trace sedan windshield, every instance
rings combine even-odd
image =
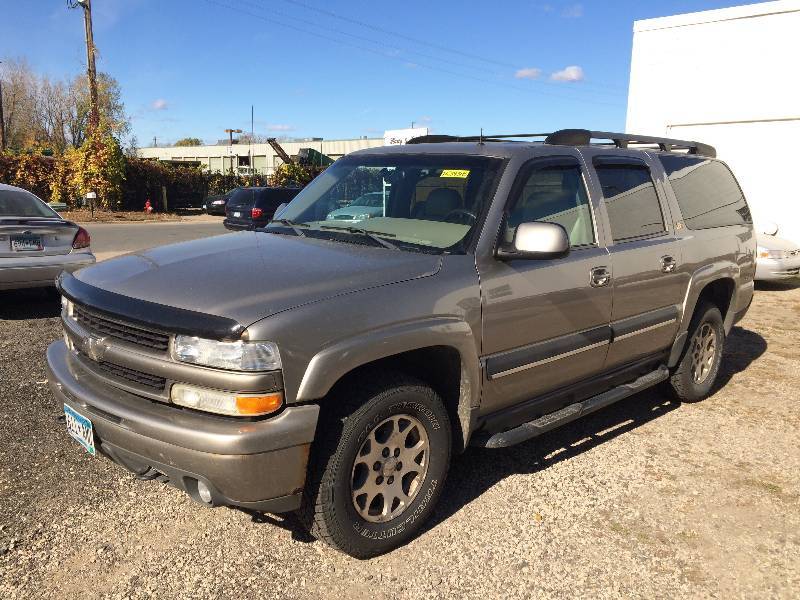
[[[33,194],[23,190],[10,190],[0,190],[0,217],[25,217],[34,218],[38,217],[51,218],[59,218],[59,215]]]
[[[302,191],[281,213],[281,220],[306,225],[306,235],[344,241],[342,232],[349,232],[350,237],[367,234],[388,238],[400,249],[461,252],[474,230],[499,178],[502,160],[478,156],[385,154],[344,157],[327,169]],[[279,222],[269,227],[280,227]]]

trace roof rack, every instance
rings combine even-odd
[[[639,144],[656,145],[662,151],[685,150],[690,154],[695,154],[716,158],[716,151],[714,147],[699,142],[659,137],[622,133],[595,131],[580,129],[563,129],[546,136],[545,143],[555,145],[589,145],[593,139],[602,140],[610,140],[617,148],[626,148],[631,144]]]
[[[406,143],[410,144],[456,142],[481,142],[502,141],[517,138],[544,138],[543,143],[550,145],[564,145],[575,146],[590,145],[593,140],[608,140],[619,148],[626,148],[630,145],[648,145],[657,146],[660,151],[685,150],[690,154],[700,155],[712,158],[716,158],[716,151],[714,147],[699,142],[633,134],[596,131],[592,131],[584,129],[564,129],[549,133],[529,133],[471,136],[429,135],[413,138]]]

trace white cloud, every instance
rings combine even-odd
[[[579,18],[583,16],[584,12],[583,5],[581,4],[574,4],[566,7],[562,10],[561,16],[565,18]]]
[[[520,79],[535,79],[539,78],[542,72],[540,68],[523,68],[516,71],[515,78]]]
[[[169,106],[167,100],[160,98],[155,100],[151,103],[150,108],[155,111],[159,111],[166,110]]]
[[[584,74],[583,70],[580,66],[576,66],[567,66],[562,70],[552,73],[551,78],[553,81],[570,82],[576,82],[584,80]]]
[[[266,128],[270,131],[274,131],[285,132],[292,131],[295,129],[293,126],[286,124],[269,124]]]

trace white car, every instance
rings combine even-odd
[[[35,195],[21,188],[0,184],[0,290],[54,286],[56,277],[63,271],[71,272],[96,262],[90,248],[90,236],[85,229],[63,218]]]
[[[778,230],[776,225],[768,228],[757,235],[757,254],[755,279],[761,281],[773,281],[800,277],[800,246],[788,240],[776,236]]]

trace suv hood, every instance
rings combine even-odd
[[[96,288],[144,301],[232,319],[245,326],[270,315],[301,305],[352,292],[435,274],[440,266],[442,257],[346,243],[259,232],[241,232],[153,248],[105,261],[76,272],[76,279]],[[113,313],[113,305],[106,308]]]

